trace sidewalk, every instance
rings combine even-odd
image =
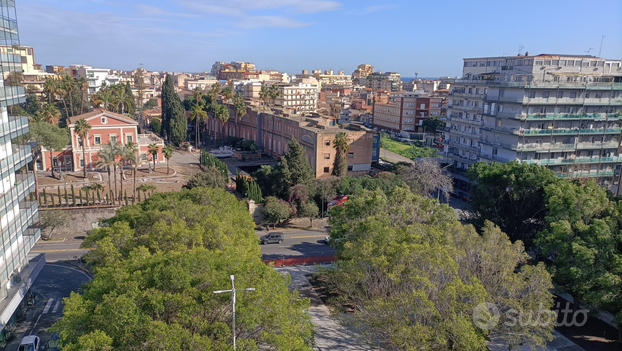
[[[345,351],[364,351],[381,350],[366,345],[358,340],[357,336],[341,325],[330,315],[330,312],[313,289],[308,279],[305,275],[315,272],[317,268],[314,266],[292,266],[274,268],[281,274],[290,273],[292,280],[290,288],[298,290],[301,297],[307,297],[312,301],[308,312],[312,316],[312,321],[316,326],[316,333],[315,337],[316,349],[320,351],[330,351],[334,350]]]

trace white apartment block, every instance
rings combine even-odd
[[[280,89],[280,94],[276,99],[275,106],[282,108],[283,110],[295,113],[312,112],[316,112],[319,94],[319,90],[317,85],[306,83],[275,83]]]
[[[583,55],[540,55],[534,56],[490,57],[464,59],[463,78],[455,80],[449,98],[444,152],[449,162],[458,168],[465,168],[478,161],[508,162],[512,160],[545,165],[561,177],[576,178],[595,178],[603,186],[610,188],[618,182],[622,158],[620,146],[622,128],[622,61],[606,59]]]
[[[108,86],[118,84],[121,82],[122,77],[120,76],[111,74],[109,69],[99,68],[94,68],[90,66],[84,65],[71,65],[70,68],[71,75],[75,78],[86,78],[88,81],[90,94],[98,92],[104,83]]]

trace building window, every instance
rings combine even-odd
[[[59,166],[59,162],[58,157],[54,156],[53,159],[53,167],[57,167]]]
[[[101,143],[101,136],[97,135],[95,136],[94,137],[94,144],[96,145],[100,145]]]
[[[330,153],[325,153],[324,155],[324,159],[330,159]]]
[[[354,158],[354,153],[353,152],[349,152],[348,154],[348,158]]]
[[[107,122],[107,118],[105,117],[101,117],[101,122],[102,124],[106,124]]]
[[[116,135],[110,135],[110,142],[113,143],[111,142],[116,142],[117,140],[117,139]]]
[[[570,98],[575,99],[577,95],[577,93],[575,92],[570,92]]]
[[[330,146],[330,140],[325,140],[324,143],[325,146]]]
[[[545,98],[549,98],[549,93],[548,91],[544,91],[543,93],[542,91],[542,97]]]
[[[324,173],[329,173],[330,171],[330,167],[324,167]]]
[[[80,167],[84,167],[84,160],[85,159],[81,158],[80,157],[79,162]]]
[[[536,60],[535,63],[535,65],[542,65],[543,61],[541,60]]]
[[[126,135],[126,143],[131,143],[133,142],[133,138],[132,135]]]
[[[535,98],[536,92],[534,91],[530,91],[529,94],[529,98]]]
[[[563,98],[563,91],[558,91],[557,94],[557,98]]]
[[[353,171],[353,166],[352,165],[348,165],[347,167],[347,171]]]

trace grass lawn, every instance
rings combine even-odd
[[[417,146],[407,143],[397,141],[383,135],[381,137],[381,148],[385,149],[403,156],[414,160],[414,159],[422,157],[433,157],[437,156],[437,151],[435,148],[427,147],[421,147]]]

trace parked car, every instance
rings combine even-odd
[[[20,344],[18,348],[18,351],[39,351],[40,349],[40,340],[39,336],[35,335],[29,335],[23,337]]]
[[[326,236],[324,241],[325,241],[326,244],[329,244],[330,236]]]
[[[344,203],[349,199],[348,195],[340,195],[336,197],[329,202],[328,203],[328,209],[329,209],[335,206],[340,206]]]
[[[277,243],[279,244],[283,242],[283,234],[281,233],[270,233],[260,238],[262,244]]]

